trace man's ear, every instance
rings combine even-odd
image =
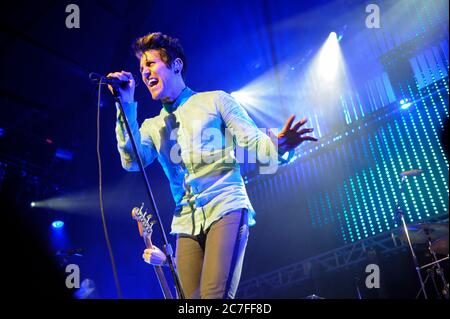
[[[172,66],[172,67],[175,73],[177,73],[177,74],[181,72],[183,68],[183,63],[181,59],[179,58],[177,58],[173,61]]]

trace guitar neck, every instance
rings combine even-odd
[[[174,299],[174,298],[171,291],[165,276],[162,266],[154,266],[155,273],[157,277],[165,299]]]
[[[132,218],[136,220],[138,225],[139,233],[143,238],[147,249],[152,249],[153,247],[151,239],[152,230],[152,226],[154,222],[150,221],[152,215],[142,211],[144,204],[142,204],[141,208],[135,207],[132,210]],[[170,288],[165,276],[164,271],[162,266],[154,266],[153,267],[162,291],[165,299],[174,299]],[[175,287],[176,294],[176,298],[179,298],[179,295],[182,295],[182,292],[178,294],[177,288],[178,286]]]
[[[168,283],[164,273],[163,267],[161,266],[153,266],[156,275],[165,299],[174,299]],[[144,240],[147,248],[150,249],[153,247],[151,239],[151,236],[144,236]]]

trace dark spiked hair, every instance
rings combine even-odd
[[[168,68],[171,68],[172,64],[175,59],[180,58],[183,63],[183,67],[181,73],[184,78],[186,70],[186,60],[183,49],[180,42],[177,38],[173,38],[160,32],[154,32],[146,35],[137,39],[133,45],[133,49],[135,54],[139,60],[145,52],[149,50],[155,50],[159,51],[161,60],[163,61]]]

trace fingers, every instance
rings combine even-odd
[[[108,74],[107,77],[110,78],[116,78],[122,81],[127,81],[134,80],[133,77],[132,73],[124,71],[120,71],[122,72],[113,72]]]
[[[124,102],[129,103],[134,101],[134,91],[136,83],[131,72],[121,71],[119,72],[113,72],[108,74],[106,78],[114,78],[127,83],[122,84],[116,88],[114,88],[110,85],[108,85],[108,89],[114,94],[120,94],[121,101]]]
[[[146,263],[148,263],[154,265],[163,265],[166,261],[166,256],[158,247],[154,246],[153,247],[149,249],[145,249],[143,254],[142,257]]]
[[[120,79],[120,74],[122,73],[118,72],[111,72],[113,73],[109,73],[107,76],[107,78],[115,78]]]
[[[318,140],[317,138],[310,136],[303,136],[301,137],[302,141],[313,141],[317,142]]]
[[[152,259],[153,256],[152,255],[154,251],[153,247],[149,249],[145,249],[143,254],[142,257],[146,263],[147,263],[151,264],[153,260]]]
[[[308,121],[306,118],[303,118],[303,119],[296,123],[292,129],[295,131],[296,131]]]
[[[304,128],[306,129],[302,129],[298,132],[296,133],[299,135],[297,135],[301,141],[301,142],[306,141],[318,141],[318,139],[314,137],[310,136],[303,136],[304,134],[311,133],[314,131],[314,128]]]
[[[133,82],[134,80],[132,73],[124,71],[122,71],[122,73],[126,78],[126,80],[131,81]]]
[[[144,252],[142,256],[142,257],[146,263],[150,263],[151,253],[146,253]]]
[[[286,131],[290,129],[291,129],[292,124],[295,118],[295,115],[291,115],[288,119],[282,130],[282,131]],[[296,131],[308,121],[306,118],[303,118],[303,119],[297,122],[292,128],[292,130]]]
[[[291,115],[288,119],[282,130],[282,131],[286,131],[289,130],[295,118],[295,115]]]
[[[111,78],[115,78],[120,80],[123,81],[128,81],[129,79],[127,75],[126,75],[122,72],[115,72],[108,74],[108,76],[107,77]]]
[[[308,133],[310,133],[314,131],[314,128],[307,128],[303,129],[297,132],[297,134],[301,136],[302,135]]]

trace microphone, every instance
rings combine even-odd
[[[121,88],[126,87],[126,85],[128,85],[129,80],[122,80],[115,78],[109,78],[97,73],[93,72],[89,74],[89,77],[92,82],[97,84],[101,82],[103,84],[107,84],[116,87],[120,86]]]

